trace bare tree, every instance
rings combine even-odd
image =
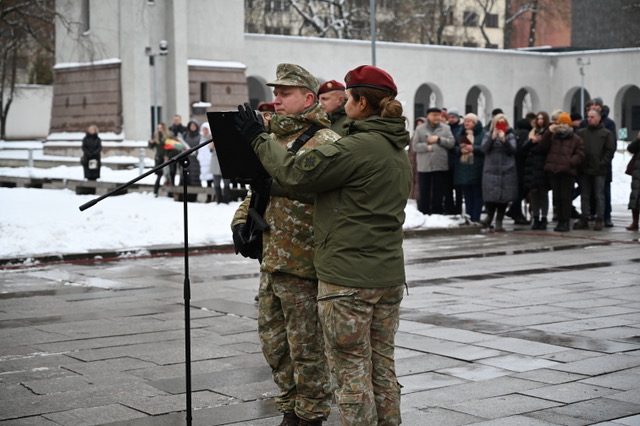
[[[477,4],[482,10],[482,16],[479,22],[479,28],[482,36],[485,42],[485,47],[488,47],[494,44],[491,41],[486,31],[486,27],[488,22],[488,18],[490,14],[492,14],[496,5],[496,0],[475,0]]]
[[[510,47],[511,36],[513,31],[513,24],[518,20],[526,20],[529,24],[529,34],[527,42],[528,47],[535,47],[537,40],[538,22],[541,20],[553,20],[567,18],[570,13],[570,2],[542,0],[506,0],[506,7],[505,30],[505,48]]]

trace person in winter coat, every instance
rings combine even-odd
[[[347,93],[346,113],[352,121],[346,136],[332,143],[316,147],[295,155],[284,150],[261,129],[249,108],[244,115],[241,132],[252,145],[261,162],[276,182],[295,191],[315,192],[315,212],[313,220],[315,243],[314,263],[318,277],[318,308],[324,334],[327,359],[337,385],[335,394],[343,425],[397,425],[401,423],[400,406],[400,386],[396,379],[394,356],[394,338],[399,325],[399,309],[406,281],[402,243],[402,227],[405,217],[405,208],[411,187],[411,170],[406,151],[409,140],[401,105],[396,99],[397,89],[392,77],[382,69],[367,64],[349,71],[345,78]]]
[[[588,126],[579,130],[577,134],[584,141],[585,159],[580,169],[578,178],[580,182],[581,192],[581,206],[582,216],[574,225],[574,229],[589,229],[588,221],[592,203],[592,195],[595,200],[595,219],[594,230],[599,231],[603,229],[605,217],[605,186],[608,174],[616,147],[613,134],[602,125],[602,117],[598,110],[592,108],[587,115]]]
[[[540,144],[543,138],[543,134],[547,131],[550,123],[549,116],[546,112],[542,111],[537,114],[534,127],[529,133],[527,141],[523,147],[523,151],[525,155],[524,174],[524,184],[525,190],[529,199],[533,222],[531,228],[533,230],[546,230],[548,222],[549,201],[548,196],[549,186],[547,177],[544,169],[547,153],[546,151]]]
[[[575,134],[571,125],[571,118],[568,113],[563,112],[558,115],[557,122],[549,126],[549,131],[544,133],[543,138],[539,143],[547,153],[544,169],[548,176],[552,191],[554,208],[558,209],[557,216],[558,222],[553,231],[560,232],[568,232],[570,228],[570,222],[573,186],[578,170],[584,159],[584,144],[581,138]]]
[[[102,146],[100,137],[98,135],[98,127],[90,124],[82,141],[82,154],[81,163],[83,166],[84,176],[87,180],[94,181],[100,178],[101,158]]]
[[[184,142],[189,146],[186,148],[191,148],[195,146],[200,143],[201,137],[198,123],[195,121],[188,121],[187,128],[183,136]]]
[[[212,188],[213,180],[213,175],[211,172],[211,165],[213,153],[212,150],[213,143],[201,148],[197,151],[197,158],[200,165],[200,179],[203,185],[208,188]],[[204,122],[200,127],[200,139],[199,143],[201,143],[211,139],[211,134],[209,124],[208,122]],[[206,202],[208,203],[212,201],[212,193],[207,193]]]
[[[483,201],[482,198],[482,174],[484,158],[484,153],[481,148],[483,137],[483,129],[482,124],[474,113],[469,113],[464,116],[462,131],[458,139],[454,150],[455,154],[454,171],[454,186],[462,193],[464,198],[465,210],[472,222],[479,222],[481,214]]]
[[[215,199],[218,205],[219,204],[223,203],[228,204],[231,198],[231,183],[230,179],[223,179],[222,176],[221,170],[214,143],[208,145],[210,157],[210,161],[207,169],[213,180],[213,188]],[[204,123],[201,129],[203,137],[207,139],[211,137],[210,127],[208,123]]]
[[[640,199],[640,159],[637,158],[640,157],[640,132],[638,132],[636,139],[628,145],[627,150],[636,157],[635,166],[631,172],[631,192],[628,207],[632,212],[632,223],[625,228],[630,231],[639,231]]]
[[[454,147],[455,141],[448,125],[441,122],[441,108],[429,108],[427,112],[427,122],[416,127],[411,143],[412,148],[416,155],[419,187],[418,210],[424,214],[443,214],[445,210],[444,206],[447,172],[449,168],[448,151]]]
[[[482,180],[482,193],[488,216],[483,220],[482,225],[487,228],[491,227],[495,215],[496,221],[495,232],[504,232],[503,221],[506,209],[517,197],[517,176],[515,160],[516,146],[516,138],[504,114],[496,114],[492,120],[489,130],[484,136],[481,148],[485,155]]]
[[[527,113],[525,117],[516,121],[514,128],[514,132],[516,139],[516,168],[518,180],[518,195],[505,214],[507,216],[513,219],[515,225],[527,225],[531,222],[526,218],[522,208],[523,201],[526,197],[524,185],[525,161],[526,156],[523,150],[524,146],[528,140],[531,129],[536,118],[536,114],[532,113]]]

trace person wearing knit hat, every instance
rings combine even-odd
[[[274,183],[270,185],[270,192],[264,220],[268,226],[262,233],[260,268],[260,283],[258,293],[258,332],[263,354],[272,371],[272,377],[280,392],[275,398],[277,407],[283,416],[281,425],[320,425],[330,414],[331,390],[320,325],[317,301],[318,289],[317,272],[314,266],[314,252],[313,219],[315,215],[314,195],[305,190],[289,191]],[[323,145],[330,145],[341,137],[329,129],[330,122],[317,101],[318,81],[307,70],[296,64],[281,64],[277,66],[276,80],[267,84],[273,86],[275,112],[268,121],[270,133],[266,133],[263,122],[248,104],[239,108],[236,125],[247,144],[257,137],[262,141],[269,141],[281,153],[289,152],[299,155]],[[255,254],[248,251],[251,233],[247,224],[253,191],[237,209],[232,222],[233,239],[237,252],[249,256]]]
[[[318,92],[318,96],[320,104],[327,114],[331,123],[331,129],[341,135],[345,134],[348,120],[344,108],[346,100],[345,86],[336,80],[330,80],[320,85]]]
[[[554,231],[559,232],[570,232],[570,225],[572,202],[572,193],[574,184],[579,168],[585,157],[584,144],[581,138],[575,134],[571,125],[571,116],[567,113],[561,111],[553,114],[556,118],[554,124],[549,125],[549,131],[544,133],[543,138],[539,143],[542,149],[548,153],[544,165],[544,170],[548,175],[553,196],[554,213],[558,221]]]
[[[395,99],[397,88],[390,74],[375,66],[363,65],[348,72],[345,78],[347,90],[346,114],[352,121],[345,136],[338,141],[294,154],[282,149],[265,133],[242,132],[244,139],[250,143],[267,171],[280,186],[294,192],[303,190],[316,193],[314,217],[315,247],[314,263],[319,281],[317,295],[319,316],[323,327],[327,360],[337,386],[335,394],[342,424],[375,425],[379,424],[396,425],[401,424],[400,405],[400,389],[395,372],[394,341],[399,322],[399,310],[406,280],[402,244],[402,227],[405,217],[404,211],[411,188],[412,174],[406,150],[410,140],[401,104]],[[252,128],[258,120],[253,111],[240,107],[241,128]]]

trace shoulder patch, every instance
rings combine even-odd
[[[309,171],[314,170],[318,165],[321,161],[321,157],[320,154],[314,151],[309,152],[305,153],[304,158],[301,158],[300,165],[302,170]]]

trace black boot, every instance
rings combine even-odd
[[[531,229],[534,230],[539,230],[540,228],[540,220],[538,217],[534,217],[533,220],[533,224],[532,222]]]
[[[307,420],[300,418],[298,425],[301,426],[321,426],[322,424],[322,420],[319,419],[315,420]]]
[[[569,221],[560,221],[556,227],[554,229],[555,232],[566,232],[570,231]]]
[[[548,222],[546,217],[543,217],[540,222],[538,230],[547,230],[547,228]]]
[[[573,229],[576,230],[590,229],[589,228],[589,226],[588,219],[584,218],[582,218],[580,219],[574,223]]]
[[[284,413],[284,415],[282,421],[279,426],[298,426],[299,422],[301,419],[293,412],[287,412],[289,413]]]

